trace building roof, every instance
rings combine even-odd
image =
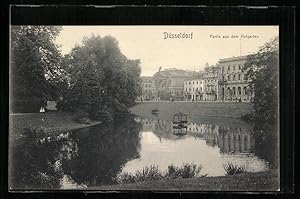
[[[246,56],[240,56],[234,57],[224,58],[219,60],[219,63],[230,62],[237,61],[246,60],[248,55],[244,55]]]
[[[175,77],[173,76],[180,77],[190,77],[196,74],[195,73],[194,71],[188,71],[180,69],[170,68],[172,69],[166,69],[162,71],[157,72],[152,76],[155,77],[160,76],[171,77]]]

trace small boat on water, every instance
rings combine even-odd
[[[159,110],[157,109],[153,109],[152,112],[153,115],[157,115]]]

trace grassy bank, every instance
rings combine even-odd
[[[153,119],[158,118],[164,120],[170,121],[175,113],[182,112],[188,114],[188,120],[192,122],[209,123],[222,124],[234,126],[245,126],[248,124],[240,120],[241,116],[252,111],[252,105],[249,103],[229,103],[197,102],[143,102],[145,103],[140,103],[130,109],[133,114],[144,117],[153,118]],[[158,109],[159,111],[157,116],[151,114],[152,109]]]
[[[271,171],[254,173],[247,173],[231,176],[209,177],[194,178],[182,179],[167,179],[155,181],[147,181],[136,183],[121,185],[115,185],[94,187],[88,189],[107,190],[144,190],[163,191],[168,190],[175,191],[179,190],[184,191],[276,191],[279,186],[279,180],[277,172],[278,171],[272,170]]]
[[[90,124],[82,124],[75,122],[74,117],[75,117],[72,113],[64,112],[48,112],[44,113],[29,113],[11,114],[10,117],[10,138],[13,139],[20,138],[22,133],[25,128],[34,127],[40,127],[44,128],[47,132],[54,133],[52,134],[56,133],[78,129],[95,125],[101,123],[100,121],[93,121],[92,120]]]

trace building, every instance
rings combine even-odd
[[[202,101],[203,99],[204,85],[204,81],[202,77],[196,77],[198,78],[193,78],[189,80],[184,81],[184,92],[185,100],[192,101]]]
[[[147,101],[152,100],[154,99],[156,95],[155,88],[154,84],[153,79],[152,77],[143,76],[142,78],[141,76],[141,83],[142,95],[140,96],[140,100],[143,101]]]
[[[184,81],[188,79],[191,79],[196,73],[197,72],[181,70],[173,68],[172,69],[168,69],[161,71],[158,72],[153,75],[153,79],[154,85],[156,92],[157,97],[161,100],[172,100],[170,99],[179,100],[183,100],[184,98]]]
[[[250,91],[249,86],[249,82],[246,78],[245,74],[242,70],[243,64],[246,62],[247,56],[241,56],[237,57],[233,57],[224,59],[220,59],[219,64],[219,78],[218,76],[219,85],[218,100],[228,102],[232,101],[237,102],[249,102],[253,96],[253,95]]]
[[[219,67],[217,66],[211,66],[205,68],[203,76],[204,86],[203,100],[206,101],[216,101],[218,98],[218,83]]]
[[[142,95],[139,97],[141,101],[154,100],[177,100],[200,101],[210,101],[233,102],[250,102],[254,95],[249,88],[249,80],[247,80],[245,74],[242,70],[243,64],[247,61],[247,56],[238,56],[240,57],[235,57],[220,59],[218,63],[214,66],[209,66],[207,64],[203,72],[186,71],[173,68],[160,71],[154,74],[153,77],[142,77],[141,85],[142,89]]]

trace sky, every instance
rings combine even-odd
[[[63,26],[63,29],[55,42],[61,46],[61,50],[63,54],[68,54],[75,45],[81,45],[83,37],[88,37],[93,34],[103,36],[110,35],[114,37],[118,40],[120,49],[125,56],[130,59],[140,59],[141,65],[142,76],[151,76],[162,67],[162,70],[169,68],[173,68],[197,71],[202,70],[205,66],[205,64],[214,65],[221,59],[236,56],[245,55],[257,52],[260,46],[269,41],[274,37],[279,35],[279,26]],[[170,34],[179,36],[179,38],[172,38],[164,36]],[[187,38],[182,38],[182,35],[189,37]]]

